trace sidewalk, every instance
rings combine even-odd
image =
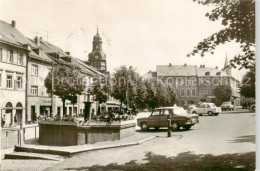
[[[24,145],[15,147],[15,151],[20,152],[31,152],[36,153],[51,154],[69,156],[79,153],[84,152],[98,150],[113,148],[129,146],[142,144],[143,143],[150,140],[154,139],[156,136],[147,135],[136,133],[135,135],[121,139],[122,140],[110,141],[106,141],[93,144],[89,144],[74,146],[50,146],[42,145],[38,144],[38,139],[28,140],[26,140]]]

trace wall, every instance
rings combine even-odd
[[[7,102],[13,103],[12,104],[13,108],[16,107],[17,103],[21,103],[23,108],[26,108],[25,107],[25,103],[26,75],[26,51],[15,47],[0,43],[0,49],[2,49],[2,61],[0,61],[0,69],[1,79],[0,84],[1,82],[0,89],[0,109],[5,107]],[[16,109],[13,109],[12,112],[7,119],[6,127],[14,124],[14,116],[17,112]],[[8,63],[7,60],[7,50],[12,50],[13,52],[13,63]],[[11,75],[12,77],[12,81],[13,87],[11,88],[7,88],[6,83],[7,75]],[[17,85],[15,85],[15,80],[16,80],[18,76],[22,77],[22,89],[17,89]],[[22,55],[23,59],[23,63],[22,65],[18,65],[17,60],[17,56],[19,52]],[[22,116],[24,119],[25,115],[25,110],[23,109],[22,112]],[[2,114],[3,113],[7,112],[4,110],[2,110]]]

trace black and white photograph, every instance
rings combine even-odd
[[[257,0],[78,0],[0,0],[0,91],[1,151],[0,170],[7,171],[170,171],[233,170],[252,171],[257,170],[257,144],[256,75],[256,10]]]

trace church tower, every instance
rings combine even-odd
[[[231,67],[229,65],[227,54],[226,55],[223,71],[229,76],[231,76]]]
[[[97,27],[97,32],[95,36],[93,38],[92,47],[93,45],[92,51],[88,56],[88,64],[92,66],[102,73],[106,73],[107,71],[106,55],[102,50],[102,40],[100,35],[99,34],[98,29]]]

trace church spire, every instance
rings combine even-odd
[[[228,62],[227,52],[226,54],[225,63],[224,64],[224,68],[225,68],[229,65]]]
[[[99,34],[99,27],[97,25],[97,34]]]
[[[228,76],[231,76],[231,67],[229,65],[228,57],[227,56],[227,52],[226,54],[225,61],[223,71],[225,71]]]

